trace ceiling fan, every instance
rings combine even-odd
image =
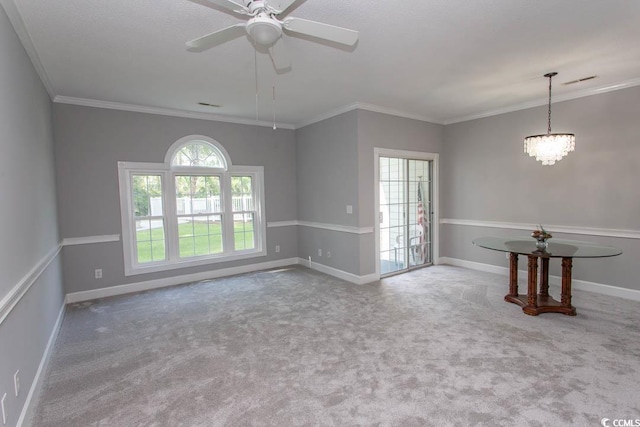
[[[278,19],[296,0],[206,0],[213,4],[250,17],[246,23],[239,23],[192,40],[186,43],[190,51],[203,51],[247,34],[256,44],[267,48],[276,69],[280,70],[291,66],[282,38],[283,33],[297,33],[349,46],[354,45],[358,39],[358,31],[343,28],[323,23],[292,17],[287,17],[282,20]]]

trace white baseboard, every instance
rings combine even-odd
[[[509,275],[509,268],[497,266],[465,260],[453,258],[445,257],[440,257],[438,261],[438,265],[444,264],[466,268],[474,270],[498,274],[503,275]]]
[[[208,271],[197,273],[164,278],[109,287],[77,292],[66,294],[65,303],[73,303],[137,292],[170,286],[199,281],[263,270],[282,267],[294,264],[298,264],[298,258],[285,259],[241,266]]]
[[[362,276],[347,272],[315,262],[301,258],[298,258],[298,263],[312,269],[355,284],[364,284],[379,280],[379,276],[374,273]]]
[[[35,375],[27,396],[19,418],[16,425],[17,427],[21,427],[25,421],[28,426],[35,406],[35,402],[32,402],[33,399],[41,389],[47,365],[57,337],[61,327],[64,316],[66,304],[63,304],[60,311],[51,333],[46,347]]]
[[[580,290],[637,301],[640,301],[640,291],[636,290],[581,280],[572,279],[572,290]],[[502,267],[460,259],[445,257],[441,257],[438,263],[461,267],[480,271],[493,273],[508,276],[509,274],[509,267]],[[555,286],[561,286],[561,277],[549,275],[549,284]],[[527,280],[527,271],[519,269],[518,273],[519,281]]]
[[[301,258],[289,258],[280,260],[203,272],[127,284],[71,293],[67,294],[65,300],[67,304],[143,291],[222,277],[287,266],[299,264],[338,278],[357,284],[364,284],[380,279],[374,274],[360,276],[314,262],[310,262]]]

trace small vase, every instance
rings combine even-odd
[[[536,248],[541,250],[545,250],[548,246],[548,244],[547,239],[542,238],[538,238],[537,240],[536,238]]]

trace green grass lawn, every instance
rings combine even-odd
[[[179,254],[180,258],[213,254],[222,252],[222,238],[221,225],[217,223],[197,222],[179,223],[178,229],[179,241]],[[160,261],[165,259],[164,235],[164,228],[154,228],[150,230],[141,230],[137,232],[138,263],[142,263],[154,261]],[[234,222],[235,250],[250,249],[254,248],[253,223]]]

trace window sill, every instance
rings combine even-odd
[[[143,265],[133,267],[125,266],[125,276],[130,276],[165,271],[181,269],[192,267],[233,261],[266,256],[267,254],[266,250],[251,250],[249,251],[243,251],[235,253],[232,255],[219,255],[212,257],[190,259],[190,260],[173,261]]]

